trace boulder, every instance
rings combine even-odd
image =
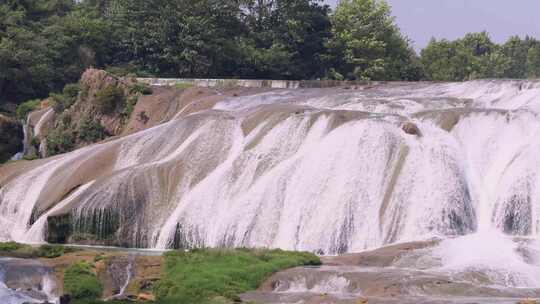
[[[411,122],[404,122],[402,126],[402,130],[406,133],[410,135],[415,135],[420,137],[423,135],[417,125]]]

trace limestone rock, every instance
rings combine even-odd
[[[402,130],[406,133],[411,135],[415,135],[421,137],[422,135],[421,131],[420,130],[417,125],[411,122],[405,122],[402,126]]]

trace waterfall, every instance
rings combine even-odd
[[[133,268],[134,264],[135,256],[130,256],[129,259],[128,263],[125,270],[126,272],[126,278],[124,283],[121,288],[119,292],[116,296],[122,296],[124,295],[126,290],[130,283],[132,278]]]
[[[24,133],[23,142],[23,150],[15,154],[11,159],[11,160],[15,161],[20,160],[27,154],[29,147],[30,143],[29,132],[28,134],[29,130],[28,120],[24,121],[21,121],[21,122],[23,126],[23,135]]]
[[[540,159],[537,152],[540,148],[540,82],[492,80],[461,83],[390,83],[354,90],[334,88],[323,89],[273,90],[258,94],[227,98],[212,107],[187,115],[177,115],[173,120],[140,132],[81,149],[58,157],[43,160],[13,176],[0,190],[0,222],[5,229],[0,232],[0,238],[31,242],[63,241],[150,248],[233,247],[267,247],[311,251],[324,254],[355,252],[396,243],[436,238],[444,240],[483,233],[501,239],[512,237],[537,239],[540,233]],[[514,246],[500,241],[502,247]]]

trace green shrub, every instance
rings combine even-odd
[[[104,114],[108,114],[112,113],[116,109],[123,104],[125,98],[123,90],[116,86],[110,85],[96,93],[95,103],[98,110],[99,111]]]
[[[131,115],[133,112],[138,101],[138,97],[136,96],[132,96],[127,100],[126,105],[123,112],[124,122],[126,122],[131,116]]]
[[[82,119],[82,120],[79,126],[78,135],[80,139],[86,142],[92,142],[90,143],[96,142],[105,138],[106,136],[106,131],[104,127],[97,121],[87,116]]]
[[[52,93],[48,95],[52,103],[51,104],[51,105],[53,109],[56,113],[61,113],[66,109],[65,106],[66,103],[65,98],[62,94]]]
[[[136,94],[149,95],[153,93],[153,92],[152,88],[148,85],[144,83],[136,83],[131,87],[130,92],[132,94]]]
[[[333,68],[330,68],[330,70],[328,72],[327,78],[331,80],[342,81],[344,80],[344,76],[338,72]]]
[[[0,243],[0,256],[6,256],[20,258],[37,258],[38,256],[36,252],[35,248],[29,245],[12,242],[8,242],[4,243]]]
[[[21,249],[27,245],[20,244],[15,242],[6,242],[4,243],[0,243],[0,251],[7,252],[13,252]]]
[[[267,278],[272,274],[280,270],[301,265],[320,265],[321,263],[318,257],[310,253],[300,252],[289,252],[278,250],[249,250],[245,249],[233,250],[225,250],[199,249],[188,252],[180,251],[169,252],[165,254],[165,267],[161,282],[157,283],[154,291],[160,303],[207,303],[213,299],[221,296],[231,300],[237,300],[240,293],[256,289]]]
[[[56,129],[49,134],[46,138],[46,142],[48,154],[52,156],[55,155],[72,151],[75,146],[75,137],[71,131],[67,130],[62,130]]]
[[[66,251],[65,247],[61,245],[51,245],[47,244],[39,247],[38,251],[38,255],[41,257],[50,258],[54,258],[62,256]]]
[[[147,71],[140,69],[142,68],[132,64],[125,64],[127,65],[115,66],[108,66],[105,70],[109,73],[119,77],[155,77],[157,76]]]
[[[129,64],[125,64],[127,65],[115,66],[109,66],[104,70],[110,74],[112,74],[118,77],[124,77],[137,74],[137,69],[138,69],[135,65]]]
[[[67,111],[60,116],[60,121],[64,129],[68,129],[71,125],[72,121],[72,117],[71,116]]]
[[[18,119],[22,120],[26,119],[27,115],[32,111],[36,109],[40,106],[42,100],[36,99],[32,100],[30,100],[20,104],[17,108],[16,110],[16,114]]]
[[[63,91],[63,95],[70,98],[75,99],[78,95],[81,90],[81,88],[79,84],[78,83],[74,83],[72,84],[68,84],[64,87]]]
[[[41,257],[46,258],[55,258],[61,256],[66,253],[73,252],[77,249],[66,247],[59,245],[50,245],[48,244],[37,247],[29,245],[16,243],[17,242],[7,242],[5,243],[0,243],[0,253],[4,255],[15,257],[26,258],[37,258]]]
[[[72,106],[76,102],[78,94],[81,90],[79,84],[69,84],[65,86],[61,94],[55,93],[51,93],[49,97],[52,101],[52,107],[56,113],[61,113]]]
[[[36,147],[34,148],[39,148],[40,144],[40,138],[38,137],[32,137],[31,142],[30,141],[31,146]]]
[[[92,270],[92,268],[90,264],[86,262],[78,262],[66,268],[64,275],[64,285],[65,293],[69,294],[74,299],[94,299],[99,298],[102,294],[103,287]]]

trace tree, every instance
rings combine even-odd
[[[21,101],[38,97],[46,97],[50,91],[60,91],[66,83],[76,82],[84,69],[92,65],[103,65],[110,60],[109,46],[111,36],[109,24],[103,19],[95,15],[92,11],[83,9],[82,5],[76,5],[74,1],[68,0],[38,0],[34,1],[18,0],[10,0],[0,6],[0,100]]]
[[[536,45],[528,50],[527,65],[528,77],[531,78],[540,78],[540,45]]]
[[[230,51],[235,50],[237,33],[241,31],[241,25],[239,21],[240,9],[238,1],[200,0],[196,1],[186,0],[127,0],[125,4],[125,12],[119,22],[123,32],[120,38],[122,48],[127,50],[124,59],[132,61],[144,69],[161,76],[192,77],[218,76],[231,59],[236,55]]]
[[[325,42],[330,34],[329,6],[319,5],[319,1],[307,0],[250,0],[243,7],[243,11],[247,12],[244,18],[247,34],[242,38],[244,49],[248,50],[243,54],[246,59],[244,70],[247,77],[266,78],[308,79],[322,76],[324,72],[322,65],[322,59],[325,52]]]
[[[394,19],[390,14],[390,7],[385,1],[373,0],[343,0],[337,7],[332,17],[332,35],[327,44],[329,54],[327,58],[329,66],[334,67],[341,74],[351,79],[395,80],[402,79],[404,73],[403,68],[408,66],[413,60],[415,55],[409,46],[407,39],[403,37],[395,24]]]
[[[509,65],[504,77],[509,78],[527,78],[528,75],[527,64],[529,49],[539,44],[537,40],[528,36],[523,39],[517,36],[514,36],[509,38],[507,42],[501,46],[501,50],[509,60]]]
[[[462,39],[458,40],[460,44],[471,52],[472,56],[478,57],[490,55],[494,50],[496,46],[491,40],[488,33],[485,31],[478,33],[467,33]]]
[[[466,79],[469,74],[468,68],[471,64],[471,57],[469,53],[456,42],[449,41],[445,39],[439,40],[432,38],[427,46],[421,51],[421,59],[427,78],[431,80],[442,81],[460,81]]]
[[[422,50],[421,58],[426,74],[429,79],[441,81],[459,81],[484,78],[501,78],[505,76],[510,67],[511,62],[509,58],[499,46],[492,42],[487,32],[479,33],[468,33],[461,39],[453,41],[432,39],[426,48]]]

